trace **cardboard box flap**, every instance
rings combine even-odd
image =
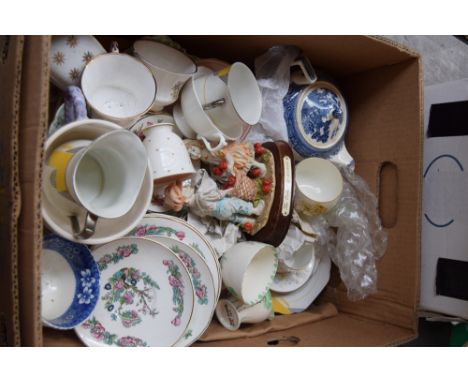
[[[213,57],[223,59],[229,62],[234,62],[240,59],[252,67],[255,58],[262,54],[272,46],[277,45],[298,45],[316,68],[324,68],[334,76],[340,77],[402,62],[417,57],[417,54],[383,38],[378,38],[358,36],[312,36],[264,36],[209,36],[174,36],[175,40],[179,43],[191,54],[206,58]]]
[[[22,344],[26,346],[42,345],[42,325],[40,311],[40,259],[42,248],[42,229],[43,225],[41,211],[42,170],[45,138],[48,124],[49,76],[49,57],[50,37],[38,36],[29,36],[25,38],[23,71],[20,125],[19,135],[20,175],[20,183],[22,191],[22,209],[20,217],[19,244],[20,299],[21,317]]]
[[[20,212],[20,189],[18,179],[18,131],[22,57],[24,40],[23,36],[0,36],[0,83],[2,100],[0,104],[0,236],[2,247],[0,254],[0,346],[14,346],[20,345],[20,326],[18,268],[18,239],[17,235],[18,221],[18,216]]]

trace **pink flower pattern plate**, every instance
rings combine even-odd
[[[92,252],[101,274],[100,297],[93,313],[88,320],[75,329],[80,339],[88,346],[173,346],[184,334],[192,316],[194,305],[194,292],[189,272],[181,260],[166,246],[146,238],[122,238],[101,246]]]

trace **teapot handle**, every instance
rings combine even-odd
[[[300,66],[298,67],[302,70],[303,78],[299,79],[296,78],[294,82],[296,82],[300,84],[311,84],[317,81],[317,76],[315,71],[308,57],[304,55],[299,56],[291,65],[291,67],[296,66]]]

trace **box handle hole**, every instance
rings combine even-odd
[[[381,164],[379,175],[379,211],[382,224],[385,228],[391,228],[396,225],[398,218],[398,172],[397,167],[394,163],[386,161]]]
[[[292,346],[297,345],[300,341],[301,340],[297,337],[293,336],[286,336],[288,337],[283,337],[276,339],[268,340],[267,343],[270,346]]]

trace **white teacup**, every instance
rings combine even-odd
[[[139,40],[134,43],[133,47],[134,55],[142,61],[151,71],[157,84],[158,90],[153,104],[151,109],[154,111],[160,111],[166,106],[176,102],[179,96],[179,91],[185,83],[197,70],[197,66],[194,61],[178,50],[161,43],[150,40]]]
[[[93,117],[108,120],[116,123],[123,127],[129,128],[149,110],[154,101],[156,93],[156,84],[150,70],[141,62],[135,58],[126,54],[121,54],[114,52],[96,57],[87,64],[83,71],[81,81],[81,87],[86,100],[91,109]]]
[[[222,277],[224,285],[232,295],[248,305],[252,305],[262,300],[267,293],[277,271],[278,261],[276,250],[273,246],[259,242],[249,241],[244,241],[236,244],[223,254],[220,260],[222,268]]]
[[[226,299],[220,299],[216,307],[216,315],[220,323],[227,329],[231,331],[238,330],[243,323],[259,323],[271,318],[273,315],[271,294],[269,290],[261,301],[253,305],[247,305],[233,297],[230,297]]]
[[[113,219],[123,216],[133,207],[142,185],[148,163],[145,149],[139,138],[131,132],[124,130],[117,130],[105,134],[73,155],[66,168],[66,181],[67,191],[75,201],[87,211],[84,229],[79,228],[75,216],[74,230],[77,237],[85,238],[94,234],[95,225],[98,217]]]
[[[300,271],[305,269],[311,265],[314,267],[315,259],[315,244],[308,242],[304,242],[304,244],[288,258],[282,258],[280,253],[279,258],[278,272],[281,273]]]
[[[180,97],[180,107],[174,106],[174,118],[177,125],[188,138],[192,138],[197,137],[203,140],[208,150],[213,151],[217,151],[226,145],[226,140],[235,141],[240,137],[243,131],[243,126],[240,124],[233,126],[217,126],[210,118],[204,109],[204,105],[195,82],[199,76],[208,75],[212,73],[209,69],[200,67],[197,73],[193,76],[191,80],[187,82],[182,90]],[[208,141],[217,142],[214,148]]]
[[[205,110],[214,123],[222,130],[235,129],[244,124],[253,125],[257,124],[260,118],[262,110],[262,98],[260,90],[255,77],[251,70],[244,63],[237,62],[217,72],[197,78],[195,82],[196,89],[202,100],[203,106]]]
[[[146,149],[152,168],[154,184],[159,186],[166,185],[179,180],[183,180],[195,174],[195,170],[184,143],[182,140],[173,130],[174,124],[167,122],[163,122],[155,124],[144,126],[142,131],[145,137],[143,143]]]
[[[326,159],[312,157],[303,160],[296,166],[295,179],[295,209],[300,213],[311,216],[322,214],[327,212],[336,205],[341,195],[343,188],[343,180],[340,172],[336,166]]]

